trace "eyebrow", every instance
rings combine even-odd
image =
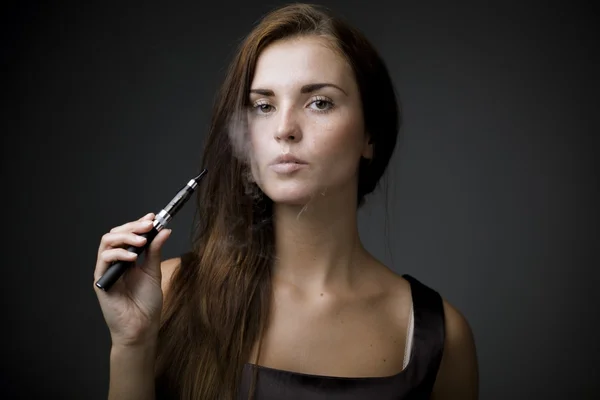
[[[332,87],[337,89],[343,93],[347,96],[348,95],[343,89],[336,85],[331,83],[312,83],[314,84],[309,84],[302,86],[301,91],[302,94],[310,93],[325,87]],[[265,96],[274,96],[274,91],[267,89],[262,89],[252,89],[248,92],[258,94]]]

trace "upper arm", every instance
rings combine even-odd
[[[170,286],[172,276],[177,269],[181,263],[181,257],[175,257],[177,258],[172,258],[161,262],[161,275],[162,273],[161,282],[161,286],[164,298],[166,297],[168,290]]]
[[[455,308],[444,300],[444,307],[446,331],[443,354],[433,391],[432,398],[436,400],[449,399],[455,399],[474,400],[478,399],[479,383],[478,364],[473,334],[471,329],[465,317]]]

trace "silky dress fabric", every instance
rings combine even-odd
[[[392,376],[380,377],[364,377],[356,378],[315,375],[276,369],[247,363],[244,367],[238,393],[238,400],[245,400],[249,398],[249,391],[254,369],[258,369],[254,400],[261,400],[417,400],[430,398],[442,357],[445,333],[444,315],[442,299],[439,293],[425,285],[413,277],[406,274],[402,276],[410,283],[413,303],[414,325],[411,354],[407,366],[400,372]],[[157,386],[157,400],[175,398]],[[182,263],[189,261],[193,255],[187,252],[182,258]]]

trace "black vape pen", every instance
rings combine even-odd
[[[190,180],[175,196],[156,216],[153,222],[153,227],[149,232],[139,235],[147,239],[144,245],[140,247],[130,246],[127,250],[135,253],[139,255],[148,248],[151,242],[156,236],[170,221],[188,200],[191,196],[198,184],[200,180],[208,170],[204,169],[198,176]],[[97,281],[95,285],[106,292],[134,262],[128,261],[118,261],[111,264],[107,270]]]

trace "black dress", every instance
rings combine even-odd
[[[412,345],[408,365],[399,373],[391,376],[354,378],[314,375],[276,369],[247,363],[244,367],[239,390],[238,400],[247,400],[253,369],[258,368],[255,396],[255,400],[360,400],[407,400],[426,399],[430,397],[442,357],[445,333],[444,315],[442,299],[439,293],[406,274],[402,276],[408,280],[411,286],[414,318]],[[169,397],[159,396],[160,392],[157,392],[157,399]],[[182,262],[189,258],[185,257]]]

